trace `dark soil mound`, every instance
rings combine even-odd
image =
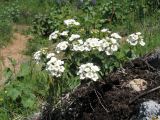
[[[160,103],[160,89],[156,87],[160,86],[160,53],[158,50],[156,53],[148,55],[142,58],[139,58],[125,64],[123,70],[117,70],[117,71],[110,74],[106,80],[99,82],[95,82],[97,83],[90,82],[87,84],[83,84],[80,86],[71,94],[69,99],[65,100],[64,101],[62,108],[53,109],[48,107],[43,113],[42,119],[45,120],[130,120],[132,116],[136,114],[138,109],[137,110],[137,106],[141,103],[147,100],[154,100]],[[139,92],[135,92],[131,89],[127,87],[126,86],[129,80],[138,79],[143,79],[148,82],[147,90]],[[156,88],[158,89],[153,89]]]

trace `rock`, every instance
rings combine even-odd
[[[144,102],[141,104],[140,105],[138,113],[136,117],[133,117],[135,118],[130,120],[160,120],[160,104],[159,104],[156,102],[152,100],[150,100],[145,102]]]
[[[160,48],[158,48],[154,50],[153,53],[150,54],[144,58],[151,66],[159,70],[160,70],[160,63],[159,65],[160,61]]]
[[[134,90],[134,91],[139,92],[143,90],[146,90],[147,88],[147,82],[143,79],[134,79],[130,81],[127,85],[127,87],[129,87]]]

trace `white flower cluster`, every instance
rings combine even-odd
[[[118,50],[119,44],[117,40],[118,39],[110,38],[106,38],[108,39],[108,44],[110,45],[106,47],[105,52],[107,55],[111,55]]]
[[[112,33],[111,36],[113,38],[118,39],[118,40],[122,38],[118,33]]]
[[[42,52],[40,51],[38,51],[34,53],[33,57],[37,64],[41,61]]]
[[[105,28],[100,31],[103,33],[111,33],[111,31],[107,28]]]
[[[47,58],[51,59],[47,62],[46,66],[46,70],[50,73],[48,74],[51,74],[51,76],[56,77],[60,77],[64,71],[65,69],[63,65],[64,65],[64,61],[58,60],[54,55],[54,53],[49,53],[47,56]]]
[[[140,32],[136,32],[138,33],[134,33],[130,35],[129,36],[127,39],[127,41],[130,45],[135,46],[138,44],[142,45],[140,46],[145,46],[145,41],[144,43],[143,37],[142,37]]]
[[[79,39],[79,40],[73,42],[72,45],[72,49],[70,50],[75,51],[82,51],[80,52],[84,51],[84,49],[83,42],[84,44],[83,40]]]
[[[58,43],[56,47],[56,52],[59,53],[61,52],[59,51],[63,51],[67,49],[69,45],[70,44],[66,41],[65,41]]]
[[[99,78],[98,72],[100,71],[99,67],[95,65],[92,63],[88,63],[86,64],[82,64],[79,68],[79,70],[77,74],[78,75],[80,76],[80,79],[90,79],[94,81],[97,81]]]
[[[62,31],[64,32],[60,33],[61,36],[68,36],[69,31]]]
[[[54,32],[50,34],[49,39],[50,40],[54,40],[58,38],[59,31],[54,31]]]
[[[67,19],[69,20],[64,20],[64,24],[68,26],[74,26],[72,25],[78,26],[81,24],[73,19]]]
[[[55,56],[55,54],[53,53],[48,53],[46,57],[48,59],[49,59]]]
[[[72,43],[72,51],[88,51],[97,50],[101,52],[102,51],[103,51],[108,55],[112,55],[113,53],[114,52],[118,50],[119,44],[117,39],[113,38],[105,37],[107,38],[105,38],[101,40],[97,38],[88,38],[84,43],[82,40],[78,40],[78,42],[76,42]]]
[[[62,37],[68,36],[69,31],[64,31],[61,33],[58,31],[54,31],[54,32],[50,34],[49,39],[50,40],[54,40],[58,38],[60,36],[64,36]]]
[[[70,38],[69,37],[69,41],[72,41],[80,38],[80,35],[76,34],[72,34]]]
[[[99,39],[97,38],[88,38],[84,43],[84,50],[86,51],[90,51],[96,49],[99,45]]]

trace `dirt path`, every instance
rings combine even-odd
[[[23,54],[23,52],[26,48],[27,41],[32,38],[29,36],[22,35],[21,33],[17,32],[16,31],[13,35],[13,38],[11,43],[7,46],[4,48],[0,49],[0,60],[2,61],[0,71],[0,86],[3,85],[4,81],[4,78],[2,77],[2,73],[1,73],[4,68],[8,67],[12,67],[12,66],[8,58],[12,58],[12,59],[16,60],[17,64],[16,66],[16,70],[18,70],[21,63],[22,63],[28,59],[29,59],[29,57]]]

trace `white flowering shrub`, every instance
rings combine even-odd
[[[146,45],[140,32],[134,33],[128,36],[125,43],[121,40],[125,38],[123,38],[117,33],[112,33],[109,29],[105,28],[100,30],[96,29],[92,29],[89,34],[85,30],[78,22],[73,19],[69,19],[64,21],[65,26],[66,29],[61,30],[61,29],[55,31],[49,36],[49,40],[56,41],[52,50],[55,50],[50,53],[49,54],[50,50],[43,49],[38,51],[34,54],[34,58],[38,64],[42,64],[45,69],[53,79],[57,81],[58,85],[56,86],[60,86],[63,88],[61,85],[70,86],[71,81],[74,87],[80,82],[78,81],[87,79],[97,81],[101,79],[105,79],[106,75],[115,68],[120,67],[123,62],[129,58],[126,53],[123,49],[124,44],[127,43],[126,46],[129,48],[125,51],[132,52],[132,48],[137,45],[143,46]],[[129,43],[129,47],[128,45],[127,45]]]
[[[70,72],[75,76],[76,71],[79,71],[76,75],[79,75],[79,79],[86,79],[84,78],[90,79],[96,81],[99,77],[98,73],[102,75],[100,76],[105,76],[107,71],[110,71],[111,67],[118,66],[116,65],[120,64],[118,59],[120,59],[119,54],[122,56],[121,49],[120,51],[122,38],[118,33],[112,33],[108,28],[104,28],[100,30],[96,29],[91,30],[90,35],[91,37],[87,38],[84,34],[85,34],[85,30],[84,30],[82,25],[80,29],[80,30],[73,28],[76,26],[80,26],[80,23],[73,19],[68,19],[70,20],[64,20],[64,24],[66,27],[66,29],[62,31],[61,30],[57,30],[52,33],[49,37],[49,40],[57,40],[58,42],[55,47],[53,51],[57,54],[61,54],[64,53],[62,59],[66,59],[64,61],[58,60],[55,56],[55,54],[51,53],[47,54],[45,59],[50,59],[49,61],[45,62],[46,69],[50,74],[52,76],[60,77],[63,73],[65,71],[64,64],[70,69],[72,69],[71,67],[75,68],[74,73]],[[130,34],[126,40],[126,42],[130,44],[131,46],[135,46],[139,44],[144,47],[145,43],[142,36],[140,32]],[[39,63],[42,55],[42,51],[37,51],[34,55],[34,59]],[[94,70],[94,64],[99,66],[97,71],[92,71],[92,67]],[[88,67],[87,70],[90,69],[90,71],[85,71],[84,67]],[[130,52],[130,48],[129,46],[129,50]],[[86,65],[91,65],[89,66]]]

